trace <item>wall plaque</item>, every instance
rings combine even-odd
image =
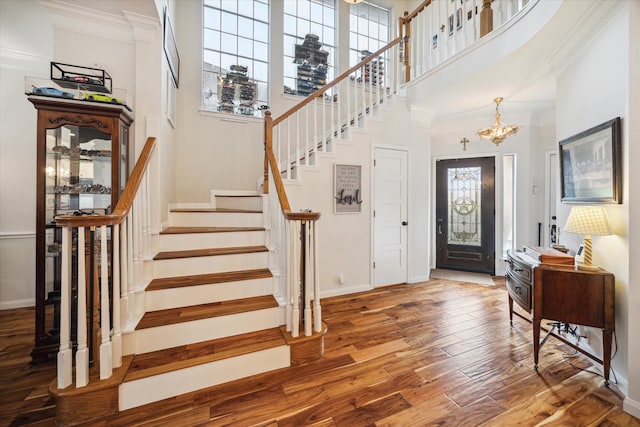
[[[361,183],[362,183],[361,174],[361,166],[357,165],[352,165],[334,164],[334,213],[361,213],[362,196]]]

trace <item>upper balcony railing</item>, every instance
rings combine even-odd
[[[404,50],[403,61],[405,68],[404,80],[408,82],[434,68],[468,47],[481,38],[510,20],[526,7],[536,2],[536,0],[424,0],[412,13],[405,12],[399,23]]]

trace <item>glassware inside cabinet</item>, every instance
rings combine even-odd
[[[47,224],[53,222],[56,215],[73,214],[85,214],[90,212],[105,213],[111,211],[111,142],[111,136],[95,128],[81,126],[65,125],[58,128],[47,130],[47,145],[46,186],[47,190],[46,217]]]

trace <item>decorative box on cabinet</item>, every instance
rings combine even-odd
[[[56,353],[59,346],[59,312],[61,257],[61,232],[55,221],[55,216],[70,214],[80,215],[109,213],[115,206],[128,178],[128,161],[129,129],[133,119],[124,106],[105,104],[88,105],[79,101],[54,99],[30,95],[29,100],[37,110],[36,243],[36,284],[35,343],[32,353],[33,361],[43,360]],[[92,233],[90,229],[87,251],[95,249],[91,239]],[[88,267],[88,275],[94,269]],[[86,282],[95,285],[95,280]],[[72,256],[72,262],[78,261]]]

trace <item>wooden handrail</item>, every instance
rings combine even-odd
[[[141,153],[113,212],[105,215],[87,215],[81,216],[67,215],[57,216],[55,219],[57,224],[62,226],[83,227],[109,225],[121,224],[128,214],[131,208],[135,197],[151,157],[152,152],[156,144],[156,137],[149,137]]]
[[[424,0],[414,11],[403,17],[404,21],[405,20],[411,21],[412,20],[421,12],[428,6],[432,3],[432,0]]]
[[[290,206],[282,178],[272,147],[272,135],[273,121],[270,111],[265,111],[265,164],[267,162],[272,173],[276,190],[283,215],[287,220],[308,221],[314,221],[320,219],[320,213],[303,211],[299,212],[292,212]],[[267,181],[268,177],[265,173],[265,184],[264,182],[265,195],[268,191]]]
[[[381,48],[341,74],[333,80],[320,88],[308,96],[293,107],[288,110],[277,118],[273,120],[272,126],[276,126],[293,114],[298,111],[331,88],[339,83],[344,79],[364,65],[375,59],[384,52],[397,44],[402,40],[399,36],[385,46]]]

